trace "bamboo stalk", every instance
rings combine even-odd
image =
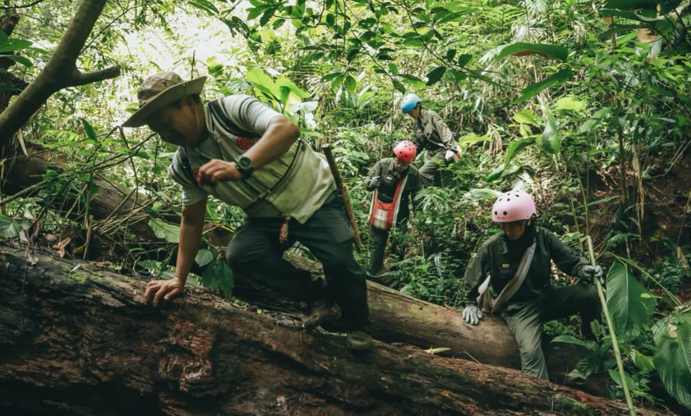
[[[612,344],[625,396],[630,416],[636,416],[636,412],[628,386],[626,380],[625,373],[617,340],[614,328],[608,308],[603,289],[598,278],[594,278],[598,291],[599,296],[607,322],[611,338],[612,338]],[[590,258],[592,266],[596,266],[592,240],[589,234],[586,238],[588,246]]]

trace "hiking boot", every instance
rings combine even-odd
[[[347,345],[350,350],[357,351],[368,351],[374,347],[371,335],[361,330],[357,331],[352,331],[347,334]]]
[[[315,301],[312,305],[309,315],[303,318],[302,321],[305,329],[309,331],[314,329],[318,327],[322,322],[329,314],[333,305],[333,302],[323,299]]]

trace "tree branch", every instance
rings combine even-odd
[[[102,12],[107,0],[82,0],[76,12],[47,65],[36,78],[15,100],[4,112],[0,113],[0,147],[9,142],[14,135],[47,100],[52,94],[66,87],[82,85],[87,83],[115,77],[119,74],[119,69],[112,68],[90,74],[82,74],[76,71],[76,61],[94,26]]]
[[[32,3],[23,5],[15,6],[9,6],[1,5],[0,8],[5,10],[12,9],[28,8],[43,2],[44,0],[37,0]]]
[[[76,71],[71,82],[72,86],[79,86],[101,81],[109,79],[115,78],[121,75],[121,68],[118,66],[112,66],[114,67],[107,68],[103,70],[87,73],[83,73]]]

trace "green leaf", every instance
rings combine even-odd
[[[85,119],[81,119],[83,125],[85,130],[85,132],[88,138],[96,143],[98,142],[98,138],[96,133],[94,129]]]
[[[15,221],[11,218],[0,213],[0,237],[9,238],[14,238],[19,237],[21,231],[27,229],[28,226]]]
[[[461,67],[465,67],[466,64],[472,59],[472,55],[468,54],[463,54],[458,57],[458,65]]]
[[[276,85],[281,89],[286,88],[300,98],[304,100],[310,98],[310,94],[300,88],[293,82],[288,78],[284,76],[280,76],[276,81]]]
[[[246,76],[246,80],[251,83],[256,87],[263,93],[269,97],[273,99],[278,101],[280,96],[280,89],[272,79],[260,68],[255,67],[248,70]]]
[[[389,71],[394,75],[396,75],[398,74],[398,70],[397,66],[393,63],[389,63],[388,66]]]
[[[524,109],[519,112],[512,117],[516,122],[536,126],[538,126],[539,122],[538,116],[529,109]]]
[[[154,232],[157,237],[166,241],[170,243],[179,243],[180,226],[174,224],[168,223],[160,219],[155,218],[151,218],[148,223],[148,224]]]
[[[206,249],[200,249],[197,254],[195,258],[195,262],[201,267],[205,266],[214,260],[214,255],[210,250]]]
[[[503,163],[491,171],[486,177],[486,181],[491,182],[496,180],[500,178],[504,170],[506,165]]]
[[[634,351],[634,355],[633,359],[634,363],[639,370],[646,372],[652,372],[655,368],[653,360],[653,357],[646,356],[642,354],[637,350],[632,350]]]
[[[464,194],[463,198],[473,200],[480,200],[484,199],[495,200],[501,195],[501,192],[495,190],[489,189],[471,189],[466,193]]]
[[[523,89],[521,97],[515,100],[512,104],[518,104],[522,103],[538,94],[545,89],[556,85],[560,85],[573,76],[573,72],[569,67],[556,73],[544,80],[530,85]]]
[[[632,10],[640,8],[651,7],[656,7],[660,3],[665,2],[660,0],[606,0],[605,7],[609,8],[625,10]]]
[[[557,343],[565,343],[578,345],[586,348],[590,349],[594,348],[594,341],[587,341],[579,339],[569,335],[561,335],[554,338],[551,343],[559,342]]]
[[[654,338],[657,351],[653,358],[656,369],[668,393],[684,406],[691,409],[691,313],[686,306],[686,312],[675,311],[657,323],[653,329]]]
[[[446,67],[438,67],[432,71],[427,74],[428,82],[427,80],[427,85],[430,86],[434,84],[440,80],[443,76],[446,71]]]
[[[592,118],[583,123],[579,129],[580,133],[586,133],[592,130],[596,126],[608,115],[611,110],[611,107],[607,107],[597,111]]]
[[[641,333],[640,326],[647,323],[654,312],[656,303],[655,299],[651,297],[645,297],[642,295],[651,295],[649,291],[629,273],[625,265],[619,262],[615,262],[612,266],[607,276],[607,303],[612,319],[612,321],[617,333],[629,337],[636,337]]]
[[[355,49],[351,49],[348,53],[346,59],[348,62],[352,62],[355,58],[360,52],[360,48],[353,48]]]
[[[4,58],[12,60],[17,62],[27,67],[32,67],[33,65],[31,61],[25,57],[16,55],[3,55],[2,58]]]
[[[559,99],[556,104],[557,110],[571,111],[575,111],[577,112],[586,110],[586,105],[582,102],[577,100],[572,97],[564,97]]]
[[[505,159],[504,163],[507,167],[513,158],[524,149],[529,146],[535,143],[536,139],[534,137],[525,138],[513,141],[509,147]]]
[[[8,39],[0,45],[0,53],[5,53],[17,51],[25,49],[31,46],[32,42],[26,40],[18,39]]]
[[[352,75],[347,75],[344,81],[344,85],[346,89],[347,90],[352,93],[356,93],[355,92],[357,86],[357,82],[354,77],[350,76]]]
[[[446,58],[450,61],[451,61],[455,58],[457,51],[456,49],[451,49],[447,51],[447,53]]]
[[[562,61],[566,61],[568,54],[568,50],[564,47],[559,45],[545,44],[533,44],[520,42],[505,46],[495,58],[498,59],[511,55],[517,55],[542,54]]]
[[[470,135],[462,138],[458,141],[459,146],[460,145],[465,145],[463,144],[470,146],[479,142],[488,141],[492,141],[492,138],[488,136],[480,136]]]
[[[613,381],[615,381],[616,384],[621,387],[622,386],[622,382],[621,375],[618,370],[610,369],[609,368],[608,372]],[[625,376],[626,382],[628,387],[631,388],[636,385],[635,381],[627,374],[625,374]]]
[[[226,297],[230,296],[234,283],[234,276],[231,270],[223,259],[215,259],[205,271],[202,277],[202,285],[210,290],[214,290],[220,288]]]
[[[560,152],[560,142],[558,133],[558,129],[556,121],[553,115],[549,109],[545,106],[541,106],[541,107],[546,118],[545,124],[545,128],[542,135],[542,148],[546,151],[551,154],[556,154]]]

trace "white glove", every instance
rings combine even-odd
[[[467,305],[462,312],[462,316],[465,321],[466,322],[472,325],[478,325],[480,320],[483,318],[483,314],[477,306],[471,305]]]
[[[459,146],[453,146],[451,149],[447,150],[445,154],[445,158],[446,162],[451,162],[459,160],[462,150]]]

